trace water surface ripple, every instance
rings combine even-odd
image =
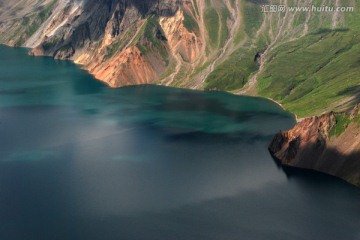
[[[86,240],[215,240],[248,239],[252,240],[335,239],[360,239],[360,193],[358,189],[335,178],[319,174],[299,172],[287,175],[279,168],[268,154],[267,147],[274,133],[294,126],[293,116],[268,100],[248,97],[243,97],[217,92],[202,92],[154,86],[144,86],[110,89],[71,63],[44,58],[28,57],[24,49],[12,49],[0,46],[0,239],[5,240]]]

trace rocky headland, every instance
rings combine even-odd
[[[279,132],[274,138],[269,147],[270,153],[282,164],[287,166],[314,170],[339,177],[355,185],[360,187],[360,123],[359,104],[351,112],[347,113],[329,113],[316,117],[306,118],[301,121],[292,129],[288,131]]]

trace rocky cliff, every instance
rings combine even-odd
[[[343,54],[359,41],[355,39],[351,42],[341,41],[347,31],[356,29],[356,13],[322,12],[313,14],[309,11],[290,11],[271,13],[262,12],[263,5],[280,4],[290,7],[308,7],[319,3],[315,0],[304,1],[298,0],[275,1],[236,0],[51,0],[0,0],[0,42],[8,45],[32,48],[32,54],[38,56],[51,56],[57,59],[70,59],[81,65],[96,77],[113,87],[137,84],[152,83],[182,87],[201,89],[232,91],[252,95],[262,94],[280,101],[290,95],[297,95],[297,87],[303,80],[296,76],[297,81],[291,83],[288,92],[287,85],[278,90],[279,79],[267,78],[275,74],[270,71],[277,68],[273,65],[285,57],[277,58],[284,52],[292,58],[287,63],[291,62],[300,57],[294,54],[306,46],[294,46],[305,41],[312,45],[316,42],[338,41],[338,49],[330,56],[337,56]],[[356,6],[358,0],[347,1],[343,0],[336,1],[324,0],[320,5],[333,6]],[[322,69],[332,59],[322,58],[324,62],[313,66]],[[338,39],[328,39],[338,32]],[[348,32],[349,37],[354,36],[353,32]],[[283,45],[292,43],[284,49]],[[304,69],[310,69],[304,66],[299,70]],[[286,51],[294,47],[294,51]],[[303,86],[299,87],[303,94]],[[289,96],[289,101],[295,98]]]
[[[1,42],[14,46],[23,46],[32,48],[31,54],[37,56],[51,56],[57,59],[69,59],[81,65],[98,79],[103,81],[112,87],[151,83],[160,83],[166,85],[192,86],[201,84],[202,79],[193,77],[191,82],[189,76],[211,59],[215,58],[219,49],[206,49],[205,45],[207,33],[203,26],[203,18],[200,12],[204,7],[204,2],[173,0],[82,0],[71,1],[67,0],[37,1],[24,1],[19,4],[4,2],[0,9],[12,12],[13,18],[4,12],[0,17],[0,24]],[[231,8],[227,0],[216,4],[216,8],[223,9]],[[31,5],[27,11],[18,11],[13,5],[23,6]],[[230,14],[223,28],[228,28],[232,22]]]
[[[332,111],[343,112],[360,102],[360,0],[174,0],[0,0],[0,43],[31,48],[30,54],[37,56],[49,56],[59,59],[69,59],[81,65],[98,79],[113,87],[141,84],[154,84],[199,89],[228,91],[233,93],[267,97],[275,100],[300,117],[307,117],[329,113],[319,117],[307,118],[292,130],[277,134],[269,150],[285,164],[317,170],[339,176],[358,185],[356,170],[358,155],[358,125],[346,115],[330,113]],[[262,11],[271,5],[285,5],[285,11],[267,12]],[[328,6],[334,10],[328,11],[312,11],[305,8]],[[341,6],[344,11],[336,11]]]
[[[202,46],[202,35],[197,26],[192,29],[185,28],[184,21],[185,15],[196,25],[196,19],[198,18],[193,1],[158,0],[91,0],[61,1],[32,1],[34,12],[13,12],[20,15],[13,18],[4,16],[2,20],[2,41],[10,45],[27,47],[32,48],[31,54],[38,56],[51,56],[57,59],[70,59],[81,65],[96,77],[113,87],[138,84],[152,83],[165,78],[173,72],[176,64],[193,63],[204,50]],[[29,4],[25,2],[21,5]]]
[[[360,123],[359,104],[349,113],[331,113],[325,114],[319,117],[315,117],[307,118],[298,123],[294,128],[288,131],[277,133],[269,147],[271,154],[284,165],[288,166],[315,170],[335,176],[339,177],[347,181],[360,187]]]

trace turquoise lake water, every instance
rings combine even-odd
[[[292,115],[266,99],[236,96],[219,92],[203,92],[154,86],[142,86],[111,89],[99,82],[70,62],[27,56],[26,50],[0,47],[0,240],[166,240],[227,240],[236,239],[263,240],[324,239],[345,240],[360,239],[360,190],[335,178],[311,172],[296,171],[286,172],[276,164],[267,151],[267,147],[276,132],[291,128],[295,123]]]

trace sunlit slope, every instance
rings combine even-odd
[[[282,103],[288,109],[301,117],[314,115],[333,110],[344,110],[349,108],[359,101],[358,96],[360,80],[360,48],[359,44],[360,14],[358,9],[359,1],[292,1],[270,1],[266,4],[262,1],[241,1],[241,15],[243,24],[233,41],[241,44],[206,78],[205,88],[211,89],[232,91],[238,93],[263,96],[272,98]],[[260,11],[263,4],[284,5],[288,7],[330,6],[354,7],[354,12],[292,12],[264,13]]]
[[[360,13],[358,7],[360,1],[340,1],[339,5],[344,6],[355,6],[355,11],[351,13],[342,13],[342,16],[334,16],[329,23],[329,18],[325,19],[319,18],[322,13],[312,13],[314,22],[309,21],[309,33],[303,37],[283,44],[275,48],[266,56],[267,62],[263,70],[259,75],[258,94],[272,98],[284,104],[286,108],[302,117],[306,116],[315,115],[334,110],[342,111],[351,108],[354,104],[359,102],[360,78]],[[319,26],[321,20],[323,24]]]
[[[49,56],[59,59],[68,59],[80,64],[97,78],[113,87],[149,83],[188,88],[212,90],[222,90],[240,94],[255,95],[273,98],[301,117],[308,116],[334,110],[345,110],[358,102],[359,82],[359,64],[360,0],[191,0],[187,1],[123,0],[112,1],[94,0],[59,1],[55,0],[23,0],[21,1],[0,1],[0,42],[14,46],[24,46],[33,48],[33,55]],[[354,12],[304,11],[293,11],[289,8],[312,7],[354,7]],[[261,12],[264,5],[285,5],[288,11],[269,13]]]
[[[287,109],[296,113],[301,117],[318,114],[328,111],[344,109],[359,101],[358,96],[360,88],[360,36],[358,32],[345,29],[343,30],[325,30],[314,33],[299,40],[282,45],[273,51],[269,56],[270,59],[265,68],[258,78],[259,83],[258,88],[260,95],[272,98],[284,104]]]

